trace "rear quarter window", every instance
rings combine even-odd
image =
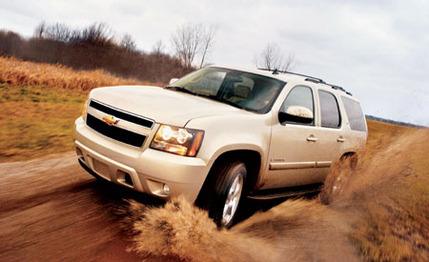
[[[360,103],[354,100],[344,96],[342,96],[341,99],[344,105],[351,129],[357,131],[366,131],[366,129],[365,118],[361,108]]]

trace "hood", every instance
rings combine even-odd
[[[179,92],[152,86],[117,86],[109,87],[97,88],[91,91],[90,98],[94,99],[111,106],[149,118],[156,122],[178,126],[185,126],[188,121],[192,119],[210,116],[235,113],[249,114],[249,112],[236,108],[232,106],[208,99]]]

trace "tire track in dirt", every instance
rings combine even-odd
[[[115,214],[116,206],[123,204],[122,198],[132,197],[132,194],[96,181],[83,171],[76,163],[76,160],[72,152],[54,157],[23,162],[0,164],[0,261],[7,261],[106,261],[114,261],[119,260],[139,261],[139,256],[125,251],[128,245],[127,238],[123,233],[120,226],[120,219]]]

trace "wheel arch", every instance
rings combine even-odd
[[[199,193],[196,202],[200,207],[204,199],[207,195],[209,191],[210,187],[214,180],[216,172],[216,168],[221,165],[227,161],[231,161],[238,160],[242,161],[246,166],[247,170],[246,185],[246,190],[252,190],[257,183],[262,165],[262,155],[256,148],[249,149],[232,149],[223,151],[216,156],[212,162],[207,176],[205,180]]]
[[[349,150],[344,152],[343,152],[340,158],[341,159],[348,157],[350,157],[357,154],[357,152]]]

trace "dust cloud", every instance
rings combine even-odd
[[[319,260],[326,261],[357,261],[362,259],[362,251],[372,252],[370,247],[364,250],[362,238],[367,237],[362,229],[373,210],[388,205],[392,200],[391,193],[401,187],[409,191],[406,179],[412,177],[419,180],[418,170],[413,168],[416,164],[413,152],[420,150],[427,155],[427,151],[421,142],[429,139],[429,132],[425,130],[413,130],[390,138],[389,143],[382,139],[368,150],[358,153],[357,158],[349,158],[334,165],[326,181],[325,187],[317,199],[302,199],[288,200],[265,212],[257,213],[229,230],[218,230],[213,222],[208,218],[207,213],[194,207],[181,198],[173,200],[160,208],[147,207],[137,202],[130,203],[127,221],[132,227],[134,243],[133,249],[144,256],[171,256],[190,261],[282,261],[286,260],[297,261]],[[414,251],[421,255],[413,258],[420,260],[427,255],[425,248],[419,247]],[[384,258],[391,258],[388,253]],[[425,180],[418,183],[428,183]]]

